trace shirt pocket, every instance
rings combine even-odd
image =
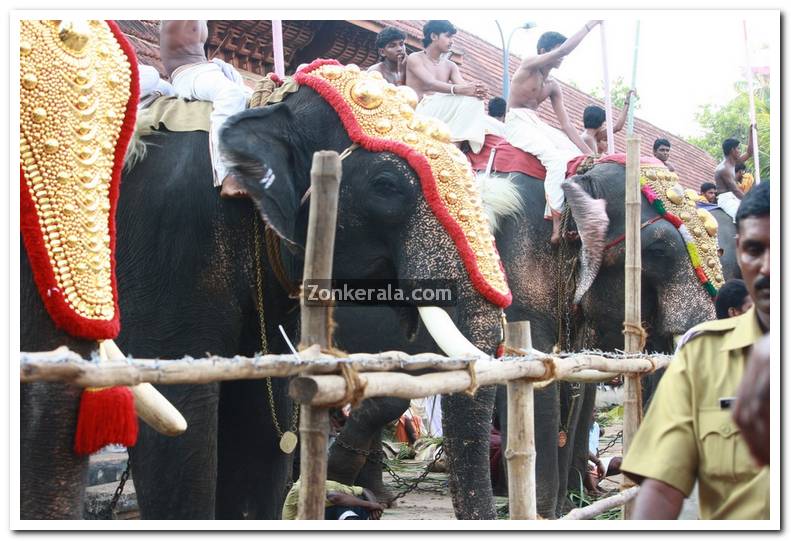
[[[733,480],[754,474],[758,471],[751,461],[747,446],[733,421],[729,410],[699,411],[700,470],[702,474],[709,477]]]

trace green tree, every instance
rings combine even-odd
[[[617,118],[618,113],[624,105],[626,97],[631,87],[625,83],[623,77],[619,76],[613,81],[611,81],[611,86],[610,91],[613,109],[613,113]],[[604,101],[604,92],[603,85],[599,85],[590,92],[590,95],[600,100]],[[634,101],[634,105],[635,111],[639,109],[639,95]]]
[[[697,137],[690,137],[688,141],[710,154],[718,160],[722,159],[722,142],[728,138],[736,138],[746,145],[749,137],[749,97],[746,82],[735,83],[737,95],[724,106],[702,105],[695,118],[704,131],[704,135]],[[754,96],[758,137],[758,144],[761,180],[770,179],[770,93],[768,76],[754,79]],[[748,160],[748,170],[754,170],[754,159]]]

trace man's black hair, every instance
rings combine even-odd
[[[406,40],[406,34],[400,30],[389,25],[379,32],[376,38],[375,44],[378,49],[384,48],[388,44],[393,41],[402,40]]]
[[[744,219],[751,217],[761,217],[770,215],[770,181],[766,180],[755,186],[748,192],[741,201],[737,211],[735,221],[738,232],[740,223]]]
[[[653,148],[654,153],[661,146],[666,146],[670,148],[671,146],[670,141],[664,138],[659,138],[654,141]]]
[[[604,109],[596,105],[592,105],[585,108],[583,115],[583,120],[584,128],[589,129],[599,129],[606,120],[606,113]]]
[[[740,309],[749,293],[743,280],[739,279],[730,279],[720,289],[715,300],[716,319],[725,319],[730,317],[728,312],[729,308],[735,308]]]
[[[712,189],[716,190],[716,186],[714,183],[710,182],[705,182],[701,184],[700,189],[700,193],[702,194]]]
[[[488,112],[489,116],[494,117],[500,117],[505,115],[506,109],[506,101],[501,97],[494,97],[489,101],[488,106]]]
[[[537,53],[541,54],[542,48],[546,53],[565,42],[567,38],[558,32],[550,31],[541,35],[537,43]]]
[[[737,173],[740,171],[745,170],[746,172],[746,165],[744,162],[740,161],[735,165],[735,173]]]
[[[438,35],[444,33],[448,33],[450,36],[456,34],[457,30],[454,25],[447,20],[430,20],[423,26],[423,46],[427,47],[432,43],[431,34],[433,33]]]
[[[729,155],[733,148],[737,147],[740,143],[740,141],[734,138],[729,138],[724,140],[722,144],[723,153],[726,158]]]

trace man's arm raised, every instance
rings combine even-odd
[[[749,136],[748,140],[747,151],[741,157],[740,155],[739,161],[745,162],[745,161],[753,156],[754,150],[753,129],[755,125],[751,124],[749,130]]]
[[[613,127],[613,133],[616,133],[622,129],[625,124],[628,114],[629,107],[632,96],[635,92],[634,89],[630,89],[626,97],[623,109],[616,123]]]
[[[559,46],[548,52],[531,57],[523,61],[521,68],[532,70],[540,69],[550,64],[567,55],[571,52],[580,44],[583,39],[594,27],[602,22],[601,20],[591,20],[586,23],[585,26]]]
[[[574,129],[571,125],[563,101],[562,92],[557,82],[553,81],[553,87],[550,93],[550,97],[553,108],[557,118],[564,132],[583,154],[589,154],[591,149],[582,139],[578,133]]]

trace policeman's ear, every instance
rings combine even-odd
[[[294,176],[294,147],[289,137],[294,131],[295,117],[285,101],[277,104],[247,110],[231,117],[225,123],[220,135],[221,154],[258,208],[266,223],[282,238],[292,244],[304,247],[304,233],[300,233],[296,225],[301,198],[309,186],[309,179]]]

